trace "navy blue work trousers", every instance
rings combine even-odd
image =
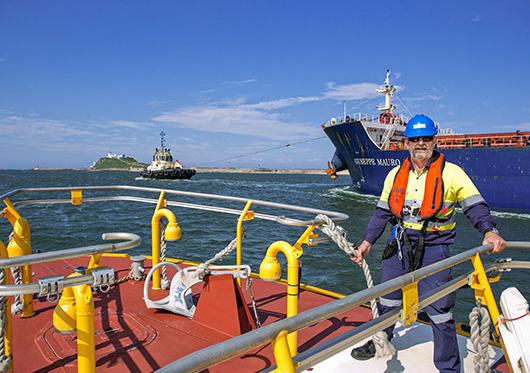
[[[433,334],[434,350],[433,362],[436,367],[441,373],[460,372],[460,361],[454,319],[451,310],[455,303],[455,292],[424,308],[431,321]],[[400,261],[397,250],[388,258],[382,261],[381,282],[387,281],[407,273],[409,268],[408,260],[405,247],[402,247],[402,259]],[[419,281],[418,288],[420,298],[428,292],[446,283],[452,279],[450,268]],[[449,250],[448,245],[426,245],[423,257],[419,264],[421,268],[449,257]],[[386,295],[380,299],[379,308],[381,314],[388,312],[393,309],[402,305],[402,297],[401,290]],[[394,326],[384,330],[392,340]]]

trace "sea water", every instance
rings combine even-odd
[[[354,243],[362,240],[366,226],[375,208],[377,197],[358,194],[349,185],[349,176],[343,176],[332,182],[326,175],[285,174],[199,173],[190,180],[145,180],[130,172],[51,170],[23,170],[0,171],[0,194],[20,188],[89,186],[88,185],[128,185],[243,197],[343,212],[350,216],[349,220],[339,224],[347,230],[347,239]],[[19,211],[30,221],[33,250],[42,252],[102,243],[101,234],[105,232],[130,232],[139,234],[143,240],[142,246],[131,251],[136,254],[150,254],[150,221],[155,205],[136,202],[108,202],[85,203],[80,206],[64,204],[23,206]],[[235,237],[237,216],[175,207],[170,207],[175,214],[183,232],[182,240],[168,243],[168,255],[201,262],[209,259],[228,244]],[[304,247],[302,275],[302,282],[346,294],[366,289],[366,283],[362,271],[331,241],[312,247]],[[256,220],[245,223],[245,235],[243,243],[243,263],[251,265],[253,272],[258,272],[260,263],[269,245],[276,240],[285,240],[294,244],[304,228],[282,226],[273,222]],[[530,241],[530,215],[505,212],[494,212],[500,232],[507,241]],[[482,237],[461,212],[457,212],[457,238],[450,251],[455,254],[480,245]],[[530,301],[530,271],[515,270],[503,274],[503,280],[493,285],[497,298],[505,287],[516,286]],[[472,290],[462,289],[457,292],[456,321],[466,321],[474,303]],[[381,252],[389,232],[389,228],[374,246],[367,260],[376,282],[379,278]],[[530,258],[529,252],[508,250],[500,255],[487,255],[482,259],[486,264],[502,257],[512,257],[515,261]],[[3,218],[0,222],[0,238],[6,245],[11,226]],[[470,262],[466,262],[454,269],[455,276],[472,270]],[[212,200],[192,200],[187,198],[168,196],[169,199],[206,204],[217,203]],[[223,206],[241,210],[245,203],[221,202]],[[255,208],[260,212],[283,215],[289,212],[260,208]],[[48,198],[52,195],[24,194],[23,199]],[[69,193],[53,194],[54,198],[70,198]],[[219,264],[234,263],[234,254]],[[279,255],[285,277],[285,259]],[[121,191],[122,194],[135,195],[135,192]],[[156,199],[157,194],[148,197]]]

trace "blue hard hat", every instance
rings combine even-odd
[[[410,119],[407,124],[404,132],[404,136],[408,138],[424,136],[433,136],[437,134],[437,129],[433,120],[427,116],[423,114],[417,114]]]

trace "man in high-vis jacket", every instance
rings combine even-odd
[[[368,225],[363,242],[358,246],[358,253],[363,258],[368,255],[373,245],[382,234],[388,222],[392,224],[392,235],[383,253],[381,276],[381,283],[449,257],[449,247],[455,240],[455,209],[458,204],[474,227],[484,235],[483,245],[493,245],[492,253],[498,253],[504,250],[506,243],[499,234],[487,204],[467,174],[458,166],[445,160],[443,155],[435,150],[437,129],[434,122],[427,116],[420,114],[410,119],[404,132],[405,145],[410,154],[401,164],[390,171],[385,180],[383,190],[375,211]],[[434,347],[434,363],[439,372],[460,372],[460,363],[454,320],[451,310],[455,302],[455,294],[453,293],[424,308],[432,324]],[[420,281],[418,287],[419,297],[451,280],[451,270],[447,269]],[[403,305],[401,291],[396,291],[380,298],[379,309],[382,314]],[[372,340],[352,351],[351,355],[358,360],[367,360],[375,356],[375,347]],[[393,335],[393,326],[385,330],[390,340]],[[362,259],[358,257],[352,259],[360,264]]]

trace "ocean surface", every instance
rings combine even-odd
[[[0,175],[0,194],[20,188],[85,186],[92,185],[129,185],[244,197],[342,212],[350,216],[349,220],[340,224],[348,233],[348,241],[355,242],[362,240],[364,230],[374,210],[377,197],[357,194],[349,184],[349,176],[341,176],[334,182],[325,175],[206,173],[198,174],[188,181],[143,180],[130,172],[50,170],[29,171],[1,170]],[[85,203],[81,206],[66,204],[23,206],[19,211],[30,221],[33,250],[47,251],[102,243],[101,232],[130,232],[139,234],[144,242],[133,253],[150,254],[150,221],[154,208],[153,204],[120,201]],[[205,261],[222,249],[235,237],[237,216],[212,212],[171,207],[183,231],[182,241],[168,242],[168,255],[198,261]],[[304,247],[302,282],[346,294],[366,289],[365,280],[361,270],[331,241],[312,247]],[[243,263],[251,265],[253,272],[258,272],[260,263],[269,245],[276,240],[285,240],[294,244],[304,228],[282,226],[273,222],[257,219],[245,223],[245,236],[243,244]],[[500,232],[506,240],[530,241],[530,214],[518,214],[503,212],[494,212]],[[457,215],[457,240],[450,250],[454,254],[481,244],[481,236],[460,211]],[[516,286],[530,300],[530,273],[520,269],[503,274],[503,279],[493,287],[497,297],[505,287]],[[457,292],[456,320],[465,322],[473,304],[472,291],[467,288]],[[367,259],[376,282],[379,278],[381,251],[389,232],[388,228]],[[530,258],[529,252],[508,250],[501,255],[484,257],[483,261],[488,263],[502,257],[512,257],[515,261]],[[0,221],[0,238],[6,245],[11,228],[6,219]],[[464,263],[455,269],[455,274],[471,271],[471,263]],[[242,210],[244,203],[223,203],[219,205]],[[261,208],[256,211],[284,215],[286,211],[275,211]],[[43,197],[33,193],[14,198],[32,199]],[[185,198],[185,201],[212,205],[211,200],[193,200]],[[234,263],[235,253],[219,264]],[[280,254],[284,277],[286,277],[285,260]],[[170,200],[184,200],[173,195]],[[64,193],[60,198],[70,198]],[[158,195],[147,195],[156,199]]]

